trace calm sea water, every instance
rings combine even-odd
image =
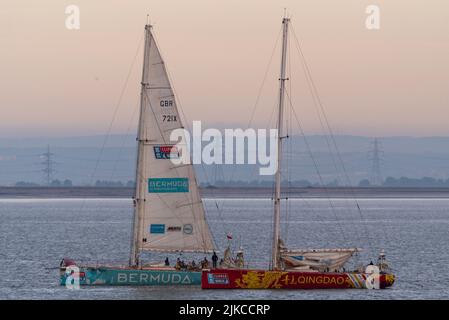
[[[395,285],[389,290],[319,290],[305,291],[283,290],[203,290],[199,288],[165,287],[84,287],[80,290],[69,290],[59,285],[58,265],[62,257],[70,257],[80,262],[102,262],[122,264],[128,262],[132,208],[130,199],[0,199],[0,299],[271,299],[449,299],[449,280],[447,269],[449,262],[449,199],[358,199],[363,215],[356,211],[354,200],[336,199],[306,199],[290,200],[283,216],[282,236],[290,247],[339,247],[356,246],[366,249],[353,261],[354,265],[376,259],[380,249],[384,249],[397,277]],[[233,248],[244,246],[246,260],[255,266],[266,267],[269,259],[272,219],[272,205],[270,200],[258,199],[206,199],[205,204],[209,223],[216,241],[222,248],[226,243],[226,232],[233,232]],[[149,255],[145,258],[151,261],[159,261],[166,256]],[[184,255],[185,260],[205,257]],[[174,261],[177,255],[169,258]]]

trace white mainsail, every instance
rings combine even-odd
[[[141,108],[138,135],[139,146],[136,177],[136,205],[134,225],[134,240],[131,264],[137,264],[138,251],[145,250],[171,252],[208,252],[214,249],[214,245],[210,231],[205,218],[205,214],[192,164],[184,164],[176,165],[169,159],[180,156],[175,146],[176,142],[170,141],[170,135],[173,129],[183,128],[174,95],[163,60],[151,31],[151,25],[146,25],[143,73],[142,77]]]

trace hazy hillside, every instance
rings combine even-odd
[[[55,179],[71,179],[75,185],[91,184],[97,180],[119,180],[125,182],[133,179],[135,162],[135,136],[113,135],[107,139],[104,149],[101,148],[105,140],[105,136],[54,138],[7,139],[0,139],[0,185],[11,185],[18,181],[43,182],[43,154],[49,144],[54,157]],[[425,176],[445,179],[449,178],[449,137],[432,137],[424,138],[402,137],[387,137],[381,139],[383,153],[381,165],[383,177],[398,177],[405,176],[419,178]],[[303,137],[296,136],[291,138],[285,161],[289,163],[289,171],[285,173],[292,180],[306,179],[313,182],[319,181],[315,163],[323,180],[327,182],[337,179],[344,182],[345,178],[338,156],[334,150],[330,153],[326,139],[322,136],[308,136],[307,140],[312,150],[313,160],[307,150]],[[347,172],[351,181],[355,183],[370,176],[371,164],[369,154],[372,138],[353,136],[337,136],[336,141]],[[212,183],[216,180],[270,180],[272,177],[260,177],[256,167],[243,165],[229,166],[231,165],[213,166],[202,165],[198,167],[197,174],[200,181]]]

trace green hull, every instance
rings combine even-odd
[[[196,285],[201,286],[201,271],[185,271],[149,269],[140,269],[105,267],[79,267],[79,285],[115,285],[133,286],[137,285],[150,286]],[[61,285],[65,285],[68,281],[73,284],[74,282],[73,278],[76,278],[76,273],[66,281],[69,275],[66,271],[66,268],[60,268],[60,275]]]

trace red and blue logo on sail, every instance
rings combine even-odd
[[[179,154],[178,150],[176,146],[164,145],[162,146],[155,146],[153,147],[156,160],[157,159],[177,159],[179,158]]]

